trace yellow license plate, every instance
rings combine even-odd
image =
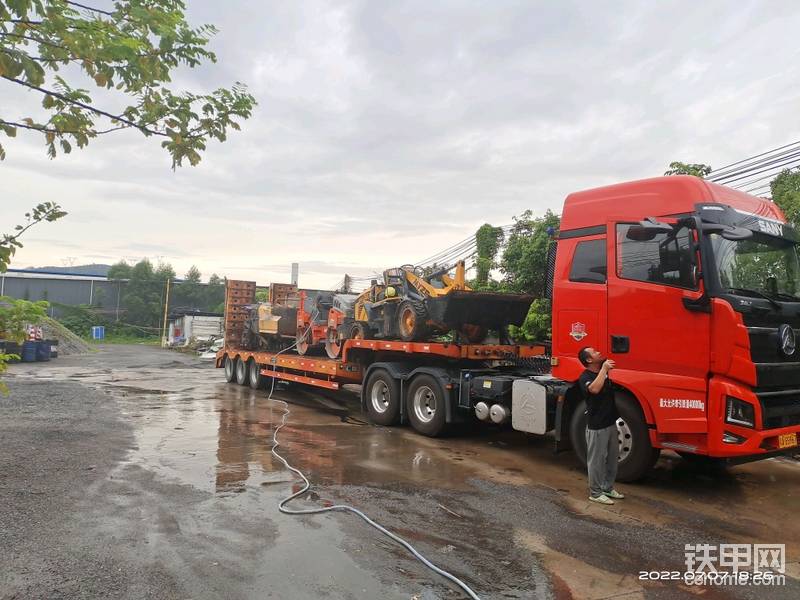
[[[797,433],[789,433],[778,436],[778,447],[782,449],[794,447],[798,445],[797,437]]]

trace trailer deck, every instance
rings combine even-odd
[[[261,367],[261,375],[335,390],[345,383],[361,384],[365,368],[376,360],[392,357],[427,356],[436,357],[444,361],[510,361],[545,356],[545,347],[536,345],[460,344],[432,342],[409,342],[382,340],[346,340],[341,360],[319,356],[299,355],[292,352],[273,353],[247,350],[231,346],[224,347],[217,353],[216,364],[218,368],[224,367],[226,357],[247,364],[252,360]]]

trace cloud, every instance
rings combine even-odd
[[[359,1],[286,3],[196,0],[189,7],[193,23],[213,22],[221,32],[211,43],[220,61],[195,70],[180,69],[175,84],[202,91],[239,81],[248,82],[260,103],[252,118],[224,144],[211,144],[200,166],[173,171],[158,141],[128,132],[92,142],[88,148],[49,162],[42,146],[27,134],[4,142],[9,158],[2,164],[0,219],[15,224],[28,206],[44,199],[59,200],[71,214],[60,222],[44,225],[17,256],[23,264],[54,262],[62,253],[88,260],[99,255],[160,256],[182,273],[193,263],[202,270],[260,281],[288,280],[290,262],[300,262],[304,286],[334,285],[347,272],[363,274],[426,257],[469,236],[481,223],[505,224],[525,209],[559,211],[564,196],[574,190],[661,173],[673,159],[722,165],[793,140],[791,129],[800,96],[795,38],[800,18],[792,2],[744,3],[731,10],[727,2],[594,3],[576,2],[373,2]],[[21,114],[37,97],[2,85],[3,114]]]

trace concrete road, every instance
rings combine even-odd
[[[148,346],[104,346],[96,353],[10,367],[10,396],[0,398],[0,598],[154,598],[183,599],[318,598],[445,599],[465,597],[461,591],[421,565],[403,549],[350,514],[332,514],[295,517],[279,514],[277,502],[299,486],[270,452],[272,434],[283,413],[280,403],[267,401],[266,392],[224,383],[221,372],[193,357]],[[711,473],[693,467],[673,455],[664,455],[650,478],[640,484],[619,486],[629,497],[609,508],[588,503],[585,476],[570,453],[553,455],[551,438],[529,438],[515,432],[485,431],[462,437],[427,439],[405,428],[372,427],[358,412],[354,389],[327,396],[295,387],[278,390],[274,396],[291,402],[288,424],[280,433],[281,451],[314,482],[314,490],[295,504],[302,507],[348,502],[407,539],[434,562],[463,579],[483,598],[800,598],[800,463],[788,459],[770,460]],[[690,586],[678,581],[641,581],[639,571],[685,571],[685,544],[786,544],[787,581],[778,586]]]

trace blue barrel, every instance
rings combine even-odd
[[[37,342],[33,341],[25,341],[22,346],[22,350],[21,355],[22,362],[35,362],[37,359]]]
[[[49,361],[50,359],[51,347],[49,341],[45,340],[37,341],[36,352],[36,357],[37,361]]]

